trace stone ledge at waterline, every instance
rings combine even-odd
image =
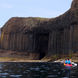
[[[20,52],[8,50],[0,50],[0,62],[53,62],[54,60],[58,60],[58,62],[62,60],[65,60],[65,57],[64,57],[60,59],[55,59],[57,58],[52,56],[48,57],[44,57],[43,59],[39,60],[32,59],[32,55],[30,59],[28,55],[27,57],[27,53],[23,52]],[[71,61],[78,62],[78,53],[76,53],[75,52],[74,57],[70,58],[73,60]],[[34,55],[33,57],[35,57]]]
[[[40,60],[35,60],[35,58],[38,57],[34,54],[28,54],[24,52],[20,52],[8,50],[1,50],[0,48],[0,62],[48,62],[49,60],[50,59]],[[30,57],[29,58],[29,56],[30,56]]]
[[[16,51],[16,53],[19,52],[19,53],[23,53],[23,52],[27,54],[28,59],[35,60],[40,60],[44,58],[49,57],[56,55],[58,59],[59,58],[60,58],[64,55],[70,56],[74,53],[77,53],[78,51],[78,34],[77,36],[78,30],[78,0],[73,0],[72,4],[70,9],[62,15],[58,16],[60,17],[52,18],[47,18],[33,17],[35,18],[31,17],[26,18],[20,17],[14,17],[10,19],[6,23],[1,29],[0,47],[1,49],[6,50],[6,54],[7,52],[7,50]]]
[[[44,59],[38,60],[32,59],[32,55],[30,59],[28,55],[27,57],[27,53],[23,52],[20,52],[8,50],[0,50],[0,62],[52,62],[56,60],[58,61],[58,62],[66,59],[66,57],[65,57],[58,59],[56,59],[58,58],[54,56],[53,58],[53,56],[47,57],[42,58]],[[78,53],[76,53],[75,52],[74,57],[70,58],[73,60],[71,61],[78,62]],[[35,57],[34,55],[33,57]]]

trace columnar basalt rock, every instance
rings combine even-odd
[[[14,17],[9,20],[3,27],[1,30],[2,31],[0,43],[2,44],[0,45],[2,49],[20,51],[24,51],[30,54],[29,58],[30,56],[34,57],[31,59],[41,59],[47,55],[59,55],[60,57],[60,54],[67,55],[71,53],[72,52],[77,52],[78,50],[78,34],[77,36],[78,30],[78,0],[73,0],[71,8],[65,13],[62,15],[58,17],[52,19],[44,18],[34,18],[30,17],[28,18]],[[37,57],[34,56],[38,55],[37,56]]]

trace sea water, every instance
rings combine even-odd
[[[58,63],[52,63],[48,62],[47,64],[47,62],[43,63],[45,62],[41,63],[27,63],[21,62],[23,63],[19,62],[6,62],[2,63],[1,61],[0,66],[0,78],[78,78],[78,67],[71,68],[67,67],[64,67],[62,64]]]

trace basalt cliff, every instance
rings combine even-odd
[[[39,18],[35,17],[37,18],[30,17],[26,18],[20,17],[14,17],[8,20],[8,22],[6,22],[6,24],[2,27],[1,31],[0,48],[6,50],[18,51],[27,53],[27,55],[29,58],[30,59],[42,59],[42,58],[56,55],[60,57],[64,55],[70,55],[70,54],[78,52],[78,0],[73,0],[72,4],[70,9],[62,15],[59,16],[59,17],[48,19],[50,18]]]

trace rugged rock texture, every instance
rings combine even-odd
[[[27,18],[20,18],[22,17],[18,18],[14,17],[15,18],[12,18],[6,23],[2,29],[1,42],[1,48],[3,49],[19,51],[25,51],[31,53],[28,55],[31,55],[32,53],[34,59],[35,57],[34,58],[35,54],[39,57],[36,58],[39,58],[40,53],[35,53],[38,51],[36,50],[37,44],[35,44],[36,40],[35,35],[37,35],[36,32],[44,32],[45,33],[40,27],[40,23],[45,22],[43,21],[47,21],[50,19],[42,18],[29,18],[31,17]],[[37,28],[39,27],[39,28],[37,31],[36,28]]]
[[[20,51],[24,51],[32,55],[33,58],[31,59],[42,59],[43,57],[51,55],[57,55],[61,56],[60,53],[63,55],[67,55],[72,53],[73,52],[77,52],[78,50],[78,34],[77,36],[78,30],[78,0],[73,0],[71,8],[64,14],[58,17],[50,19],[46,18],[34,18],[30,17],[28,18],[14,17],[9,20],[3,27],[1,31],[2,31],[1,38],[1,42],[0,40],[1,46],[2,49],[11,50]],[[35,58],[35,55],[37,55],[37,57]]]

